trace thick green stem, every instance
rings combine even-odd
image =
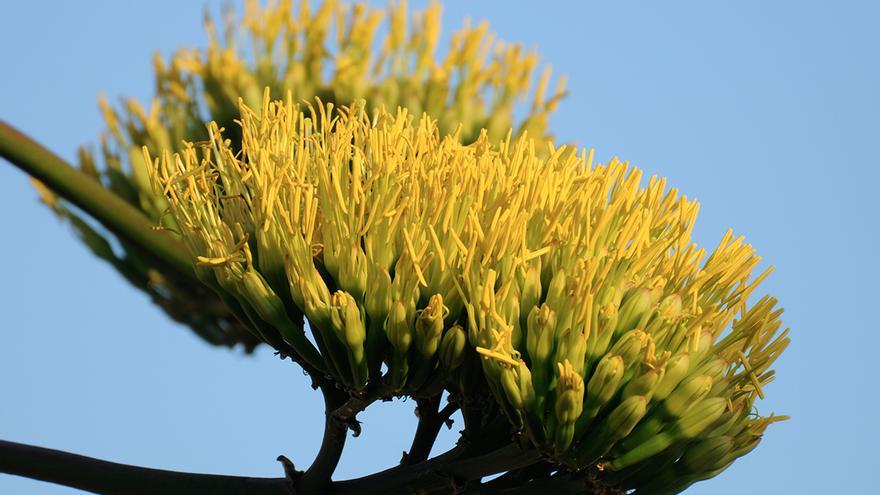
[[[119,197],[101,186],[98,182],[72,166],[44,147],[0,119],[0,156],[33,177],[42,182],[54,192],[83,210],[124,241],[135,246],[159,266],[186,280],[196,281],[192,266],[192,262],[181,244],[167,235],[153,230],[154,223],[141,212]]]

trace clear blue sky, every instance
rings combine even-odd
[[[595,148],[603,160],[617,154],[703,202],[696,235],[701,243],[714,244],[728,226],[745,235],[777,270],[764,286],[783,302],[794,342],[777,364],[778,376],[760,410],[791,414],[792,421],[772,427],[761,446],[718,478],[690,489],[689,494],[855,493],[875,484],[879,465],[876,385],[878,282],[878,139],[880,135],[880,14],[876,3],[783,1],[773,2],[629,2],[611,7],[585,2],[486,2],[447,2],[443,33],[448,36],[466,15],[489,20],[500,37],[538,48],[544,60],[569,75],[571,94],[551,123],[559,138]],[[38,202],[24,175],[0,162],[0,257],[5,265],[0,284],[0,438],[53,447],[122,462],[182,470],[269,476],[282,473],[274,457],[283,452],[302,468],[308,465],[319,443],[322,407],[298,369],[263,350],[253,357],[207,346],[173,323],[104,264],[93,257]],[[150,58],[155,49],[166,54],[179,45],[204,45],[201,2],[53,2],[5,2],[0,20],[0,115],[69,159],[79,143],[94,142],[101,125],[95,99],[97,92],[148,99],[152,90]],[[415,427],[412,403],[378,405],[364,415],[364,435],[350,441],[337,476],[356,477],[397,463]],[[0,475],[0,494],[71,494],[74,490]]]

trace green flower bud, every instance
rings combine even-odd
[[[501,366],[500,375],[500,382],[503,389],[508,400],[513,407],[518,410],[523,410],[524,406],[519,384],[519,380],[517,376],[517,372],[512,368],[508,366]]]
[[[610,353],[620,356],[626,365],[636,362],[638,357],[644,350],[650,338],[645,332],[639,329],[635,329],[629,331],[620,338],[611,349]]]
[[[663,408],[666,414],[671,417],[682,417],[687,411],[693,407],[707,395],[711,389],[713,381],[711,376],[707,375],[694,375],[683,382],[667,397],[663,404]]]
[[[676,430],[680,438],[685,439],[694,438],[716,422],[724,412],[727,406],[727,399],[718,397],[707,399],[702,401],[694,407],[689,409],[687,413],[676,422]]]
[[[731,460],[730,455],[734,449],[735,441],[733,437],[724,435],[707,438],[698,441],[687,448],[681,458],[678,462],[687,472],[695,474],[712,471],[721,467]]]
[[[581,331],[570,328],[566,328],[559,337],[556,348],[555,357],[555,362],[562,362],[569,361],[574,369],[577,373],[583,375],[586,349],[586,340]]]
[[[524,361],[520,359],[517,374],[519,381],[520,395],[523,402],[523,407],[529,410],[533,409],[535,402],[535,393],[533,385],[531,372]]]
[[[629,381],[624,387],[622,394],[622,399],[626,399],[635,396],[644,396],[649,400],[652,398],[654,390],[659,382],[661,377],[664,373],[663,368],[649,367],[646,366],[643,372]]]
[[[352,353],[363,357],[364,343],[366,339],[366,329],[357,303],[351,295],[344,291],[338,291],[332,296],[331,318],[342,341]]]
[[[280,329],[291,324],[290,320],[287,317],[283,303],[272,290],[265,281],[261,275],[254,271],[248,271],[243,272],[241,287],[246,300],[263,320],[276,328]]]
[[[620,310],[614,334],[618,335],[631,330],[640,325],[642,318],[648,315],[654,304],[654,295],[651,289],[645,288],[631,290],[624,298]]]
[[[535,306],[531,311],[528,318],[527,350],[532,361],[537,366],[545,367],[553,348],[556,326],[556,313],[546,303],[539,307]]]
[[[584,402],[584,385],[583,378],[574,370],[569,362],[565,361],[564,363],[557,363],[558,367],[558,374],[556,404],[555,409],[556,417],[559,424],[567,424],[574,423],[581,414]]]
[[[347,251],[342,253],[339,260],[339,274],[338,283],[341,288],[349,293],[357,301],[363,301],[367,288],[367,280],[368,280],[366,256],[362,249],[357,245],[353,245]]]
[[[653,399],[656,401],[664,401],[687,375],[690,364],[690,359],[688,353],[682,353],[671,358],[666,365],[666,372],[655,389]]]
[[[430,299],[427,307],[421,311],[415,322],[415,341],[416,347],[422,356],[426,359],[430,358],[435,354],[440,343],[443,327],[443,315],[445,308],[443,304],[443,297],[439,294],[433,294]]]
[[[565,361],[564,363],[558,363],[558,375],[555,408],[555,415],[558,424],[556,434],[556,452],[566,451],[571,444],[575,430],[575,424],[583,411],[584,399],[584,385],[583,378],[574,370],[569,362]]]
[[[587,421],[596,416],[607,403],[613,397],[617,390],[624,373],[624,363],[621,357],[608,353],[599,363],[595,371],[587,384],[585,409],[583,417],[583,421]]]
[[[321,253],[324,267],[333,279],[339,280],[340,247],[335,232],[335,226],[328,222],[322,225],[322,231],[323,249]]]
[[[566,274],[564,269],[560,267],[555,271],[548,287],[545,303],[553,309],[558,312],[563,309],[565,305],[564,303],[567,298],[565,296],[567,279]]]
[[[668,322],[676,322],[681,315],[682,311],[682,301],[680,295],[676,294],[668,296],[662,300],[659,306],[659,313],[662,319]]]
[[[593,363],[607,352],[609,346],[614,333],[614,328],[617,326],[618,314],[617,306],[610,303],[600,307],[594,318],[595,325],[594,326],[595,330],[591,332],[588,344],[588,353],[591,363]]]
[[[694,374],[702,374],[710,376],[714,379],[719,379],[724,376],[725,372],[729,366],[729,362],[721,358],[716,358],[708,361],[697,368]]]
[[[650,437],[646,440],[637,444],[623,453],[606,465],[610,469],[619,470],[632,465],[659,453],[676,443],[694,438],[719,419],[726,406],[726,399],[722,398],[705,399],[668,429]]]
[[[529,311],[534,307],[539,305],[542,293],[540,274],[540,268],[533,264],[527,268],[522,286],[520,299],[521,299],[520,307],[522,311]],[[524,324],[526,320],[527,313],[521,315]]]
[[[515,286],[511,290],[506,299],[499,305],[498,310],[499,316],[513,327],[512,331],[511,342],[514,348],[519,348],[521,344],[522,334],[520,326],[520,298],[517,290]]]
[[[456,324],[444,333],[439,348],[439,360],[442,367],[448,372],[455,371],[462,363],[465,356],[465,349],[467,342],[467,336],[464,330],[460,325]]]
[[[396,300],[392,304],[385,323],[385,329],[388,340],[397,352],[404,354],[408,351],[413,339],[412,330],[406,308],[400,300]]]
[[[329,324],[330,316],[329,308],[330,302],[330,294],[325,282],[315,270],[309,280],[302,277],[299,280],[300,289],[303,296],[304,306],[304,312],[311,322],[323,328]]]
[[[606,420],[611,433],[611,437],[608,443],[614,442],[625,437],[631,433],[647,412],[648,400],[645,396],[639,395],[634,395],[624,400],[611,412]]]
[[[368,282],[370,289],[365,295],[365,307],[367,314],[373,322],[382,322],[387,317],[392,301],[392,281],[388,271],[372,263],[368,272]]]

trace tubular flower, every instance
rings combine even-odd
[[[751,297],[770,270],[752,276],[760,260],[750,245],[728,232],[711,254],[690,240],[699,206],[653,176],[643,188],[641,171],[617,160],[595,166],[590,154],[511,136],[495,144],[485,131],[471,144],[462,144],[461,128],[446,136],[426,113],[417,119],[406,110],[369,112],[363,102],[342,108],[320,105],[300,111],[290,95],[284,102],[269,102],[268,89],[258,110],[241,105],[241,146],[224,138],[217,123],[209,124],[209,142],[188,144],[180,154],[148,155],[154,188],[165,197],[204,282],[225,296],[261,339],[289,343],[297,358],[356,391],[368,383],[387,384],[400,394],[414,395],[436,387],[455,387],[460,373],[476,364],[501,411],[532,447],[562,467],[593,470],[596,476],[640,493],[676,493],[691,483],[714,475],[754,447],[769,424],[783,418],[755,416],[753,406],[775,374],[770,366],[789,343],[774,298],[765,295],[752,304]],[[302,312],[310,322],[311,340],[292,319]],[[466,336],[465,356],[448,348]]]
[[[206,141],[205,116],[219,124],[238,147],[238,98],[254,108],[259,107],[265,86],[278,95],[291,91],[296,99],[348,102],[365,97],[373,108],[404,106],[415,114],[430,113],[445,134],[461,126],[459,136],[470,143],[485,127],[493,140],[500,140],[511,127],[536,137],[547,137],[547,119],[564,93],[564,79],[553,92],[549,90],[551,75],[548,67],[536,79],[537,55],[517,45],[496,41],[485,22],[454,33],[444,55],[439,55],[441,6],[437,3],[410,15],[405,1],[381,11],[362,4],[349,6],[330,0],[313,9],[308,3],[283,0],[260,7],[256,0],[249,0],[239,21],[231,16],[221,32],[209,18],[205,23],[210,45],[204,50],[180,50],[167,61],[157,55],[154,59],[156,96],[147,107],[130,98],[117,109],[102,98],[99,103],[108,130],[101,136],[98,158],[85,149],[80,150],[80,166],[84,171],[142,211],[159,226],[176,235],[180,228],[173,216],[167,215],[168,202],[152,191],[141,149],[145,145],[153,154],[182,148],[182,142]],[[255,343],[238,321],[212,292],[158,269],[133,246],[120,242],[123,255],[116,254],[107,238],[47,189],[40,189],[46,203],[71,224],[94,254],[112,263],[132,284],[145,291],[174,318],[189,325],[205,339],[216,344]],[[344,269],[363,269],[346,249],[339,259]],[[516,105],[528,106],[522,120],[513,116]]]

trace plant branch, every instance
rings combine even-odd
[[[290,495],[296,493],[305,493],[301,480],[296,492],[293,487],[296,481],[289,477],[271,478],[258,478],[190,473],[160,470],[115,463],[55,450],[4,441],[0,441],[0,472],[63,485],[104,495],[149,495],[160,493],[167,495],[189,495],[199,493],[210,493],[214,495]],[[398,466],[361,478],[324,484],[316,493],[332,493],[338,495],[365,495],[410,492],[420,490],[448,494],[457,493],[463,485],[495,473],[516,469],[532,464],[540,457],[536,451],[520,449],[516,444],[509,444],[490,452],[471,456],[473,449],[466,445],[460,445],[430,460],[411,466]]]
[[[83,210],[120,238],[138,248],[158,266],[165,268],[189,281],[197,282],[192,267],[192,263],[182,245],[169,236],[154,231],[152,222],[145,215],[118,196],[101,186],[98,182],[69,164],[55,154],[0,119],[0,156],[36,179],[42,182],[53,191]]]
[[[411,465],[427,460],[443,425],[447,424],[451,425],[449,417],[459,408],[457,402],[448,402],[443,409],[438,411],[442,394],[438,394],[430,399],[418,399],[416,412],[419,419],[415,435],[410,449],[403,459],[402,464]]]
[[[110,495],[190,495],[198,493],[209,493],[215,495],[290,495],[288,480],[284,478],[257,478],[189,473],[152,469],[115,463],[55,450],[9,442],[0,440],[0,472],[59,484],[95,493]]]
[[[315,460],[297,482],[297,494],[309,495],[325,493],[331,481],[331,477],[337,466],[344,449],[348,429],[348,425],[333,414],[339,406],[345,402],[344,394],[330,385],[324,384],[320,388],[324,398],[325,410],[325,426],[321,446]]]

